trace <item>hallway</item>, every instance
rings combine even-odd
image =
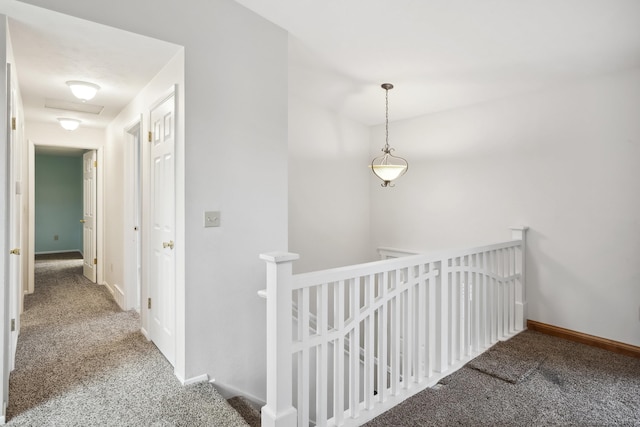
[[[122,312],[105,287],[92,284],[82,276],[82,261],[79,254],[57,254],[37,257],[35,267],[35,293],[25,296],[24,309],[16,359],[16,369],[11,373],[9,390],[8,425],[15,426],[98,426],[247,426],[243,420],[215,390],[211,384],[205,382],[183,387],[173,374],[173,368],[152,343],[146,340],[139,330],[139,315],[134,311]]]

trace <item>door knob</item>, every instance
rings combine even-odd
[[[79,223],[84,223],[87,221],[83,219],[79,221],[81,222]]]
[[[168,242],[163,242],[163,248],[167,248],[173,249],[174,247],[174,243],[172,240]]]
[[[11,250],[10,249],[10,254],[16,255],[20,255],[20,250],[19,248],[15,248]]]

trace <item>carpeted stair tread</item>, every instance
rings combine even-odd
[[[541,348],[537,342],[532,342],[529,335],[525,334],[518,334],[507,342],[498,342],[488,350],[479,356],[470,361],[467,366],[476,370],[503,380],[515,384],[523,380],[539,367],[546,358],[548,353],[546,348]]]
[[[228,399],[229,404],[236,410],[251,427],[261,427],[261,418],[260,411],[249,401],[245,398],[241,396],[238,396]]]

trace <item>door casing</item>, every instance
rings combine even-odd
[[[35,150],[36,146],[60,146],[55,144],[40,143],[36,144],[33,140],[28,140],[28,179],[29,183],[28,196],[28,247],[24,257],[27,257],[28,267],[27,287],[25,293],[30,294],[34,292],[35,286],[34,274],[35,262]],[[96,201],[97,205],[96,214],[96,232],[97,250],[96,281],[99,285],[104,283],[104,196],[103,186],[104,178],[104,168],[98,167],[96,171],[97,188],[96,195]],[[96,150],[96,154],[98,165],[104,164],[104,151],[102,147],[90,146],[85,147],[74,147],[90,150]]]

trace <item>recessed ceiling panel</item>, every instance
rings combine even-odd
[[[62,110],[72,111],[77,112],[94,114],[98,115],[104,110],[104,106],[97,105],[85,103],[80,103],[57,99],[46,98],[44,107],[48,108]]]

